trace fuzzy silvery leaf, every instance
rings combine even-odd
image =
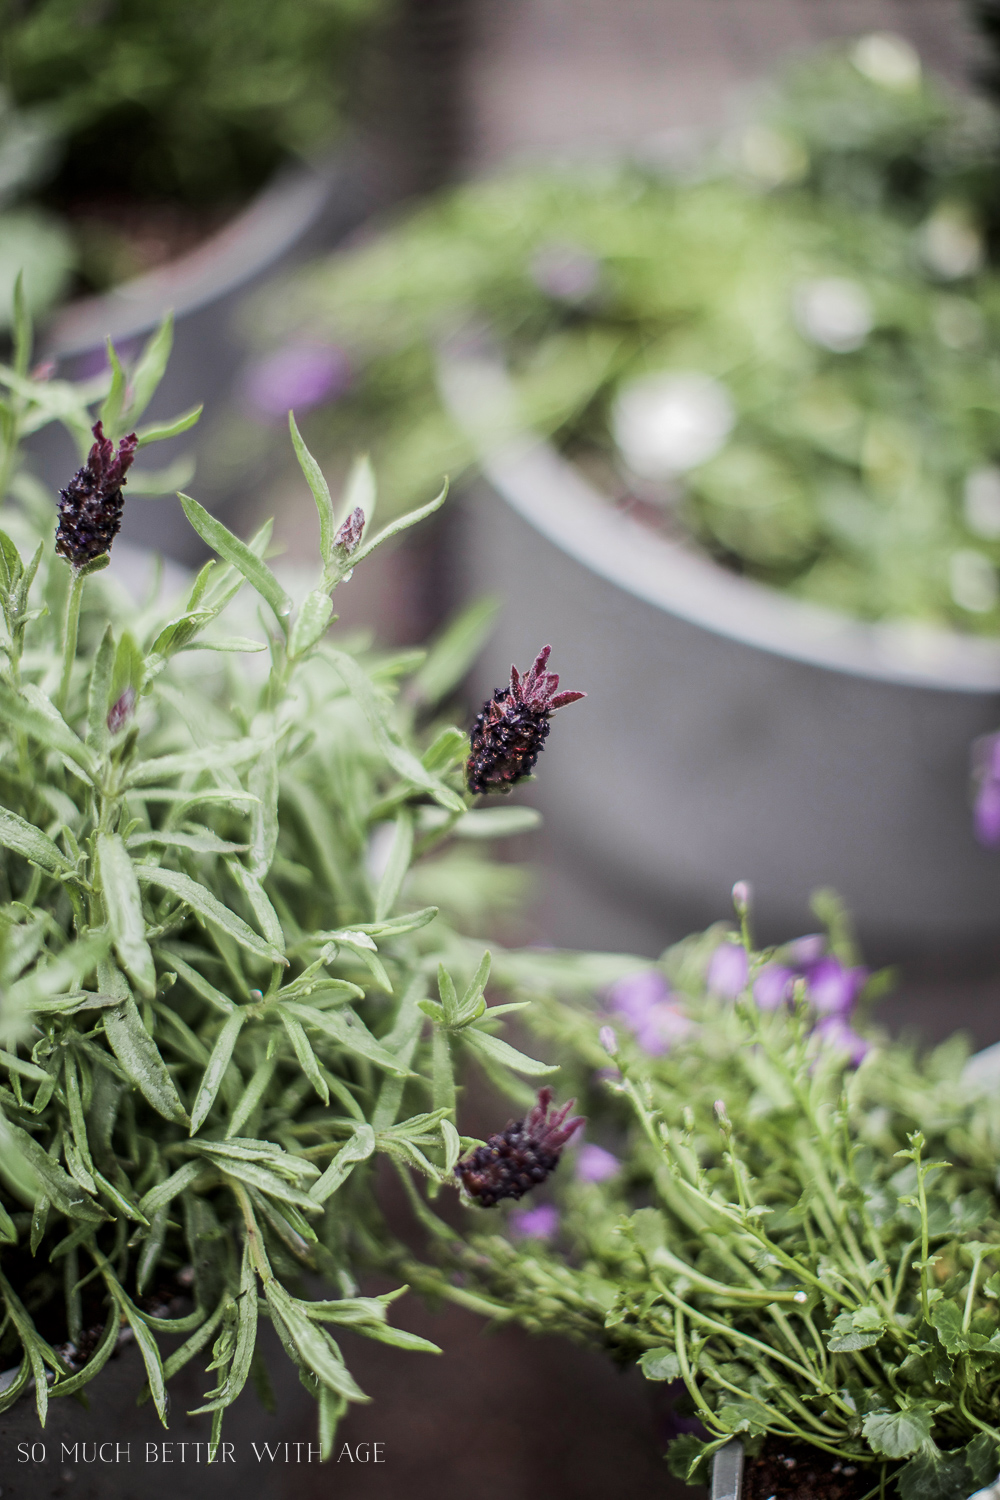
[[[375,1135],[370,1126],[366,1124],[359,1127],[341,1148],[318,1180],[309,1190],[310,1196],[317,1204],[322,1204],[335,1193],[358,1163],[370,1157],[375,1148]]]
[[[292,602],[266,564],[244,543],[237,538],[220,522],[190,497],[182,494],[180,498],[187,518],[204,541],[241,573],[271,607],[279,620],[284,620],[291,611]]]
[[[179,898],[197,915],[221,929],[249,952],[267,961],[285,963],[283,955],[256,933],[239,917],[222,904],[208,889],[180,872],[141,864],[135,867],[139,882],[156,886]]]

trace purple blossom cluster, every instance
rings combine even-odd
[[[1000,847],[1000,734],[992,734],[975,741],[973,748],[973,771],[976,787],[973,814],[975,836],[983,846],[994,849]]]
[[[633,1033],[639,1046],[651,1056],[659,1056],[668,1052],[673,1045],[691,1032],[693,1023],[683,1010],[662,973],[655,968],[619,979],[609,992],[610,1009]]]

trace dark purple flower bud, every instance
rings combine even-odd
[[[527,1238],[548,1241],[555,1237],[559,1230],[560,1216],[556,1207],[549,1204],[543,1204],[530,1209],[514,1211],[510,1219],[510,1231],[516,1238]]]
[[[364,512],[361,507],[356,507],[337,530],[334,540],[334,544],[343,551],[346,557],[350,557],[357,549],[361,541],[366,520]]]
[[[558,1165],[562,1151],[574,1133],[585,1123],[583,1117],[567,1118],[574,1101],[550,1112],[553,1096],[551,1088],[544,1088],[539,1091],[537,1102],[523,1121],[510,1122],[502,1133],[491,1135],[486,1142],[456,1164],[454,1171],[468,1194],[485,1207],[491,1207],[504,1198],[518,1199],[545,1180]]]
[[[749,972],[749,960],[745,949],[739,944],[724,941],[714,952],[710,961],[707,974],[707,987],[712,994],[729,999],[734,999],[746,988]]]
[[[845,968],[836,957],[828,956],[812,967],[807,978],[809,1001],[815,1009],[825,1015],[843,1017],[850,1013],[868,977],[868,971],[862,967]]]
[[[109,552],[113,541],[120,529],[123,506],[122,490],[138,445],[135,432],[121,439],[116,453],[112,441],[104,437],[102,424],[99,420],[92,429],[95,442],[83,467],[79,469],[67,487],[60,491],[59,520],[56,535],[56,551],[78,568]]]
[[[107,728],[112,735],[117,735],[132,716],[134,711],[136,696],[134,689],[129,685],[109,710],[107,717]]]
[[[820,1020],[813,1032],[824,1047],[845,1054],[849,1063],[853,1066],[858,1066],[871,1049],[871,1043],[854,1031],[839,1015],[829,1015]]]
[[[797,977],[796,970],[783,964],[769,963],[761,968],[755,979],[753,989],[754,997],[759,1008],[768,1011],[776,1010],[792,998],[794,984]]]
[[[545,671],[551,648],[547,644],[537,656],[531,668],[523,675],[512,665],[510,686],[495,691],[476,718],[471,734],[471,752],[466,765],[467,786],[471,793],[509,792],[516,783],[530,775],[549,733],[549,718],[554,711],[587,696],[579,691],[557,692],[559,676]]]

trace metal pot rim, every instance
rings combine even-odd
[[[724,569],[694,547],[669,541],[616,509],[550,443],[524,434],[496,437],[518,431],[511,421],[511,389],[501,362],[476,352],[472,357],[444,353],[438,369],[442,397],[452,417],[475,444],[483,473],[502,498],[540,533],[588,569],[649,604],[710,631],[752,647],[824,669],[902,685],[968,693],[994,693],[1000,690],[1000,642],[916,623],[865,622],[838,611],[801,600]]]

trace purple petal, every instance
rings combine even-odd
[[[686,1037],[693,1030],[693,1021],[674,1003],[665,1003],[650,1008],[632,1028],[640,1048],[651,1056],[661,1056],[668,1052],[674,1044]]]
[[[809,934],[792,941],[781,950],[783,959],[794,968],[803,970],[811,968],[823,958],[827,945],[826,934]]]
[[[977,793],[974,806],[974,830],[977,840],[987,848],[1000,848],[1000,781],[989,778],[982,782]]]
[[[560,1219],[559,1212],[553,1205],[543,1204],[532,1208],[513,1212],[510,1217],[509,1226],[511,1234],[518,1238],[530,1238],[548,1241],[558,1233]]]
[[[299,343],[288,345],[252,363],[244,372],[243,383],[245,398],[252,409],[260,415],[270,418],[283,418],[289,409],[305,410],[343,394],[350,382],[350,368],[344,351],[333,345]]]
[[[846,1054],[848,1061],[854,1066],[858,1066],[871,1049],[871,1044],[857,1033],[840,1016],[830,1015],[821,1020],[814,1029],[814,1035],[820,1039],[824,1047]]]
[[[579,1180],[588,1183],[600,1183],[616,1175],[620,1169],[620,1160],[599,1145],[588,1143],[581,1147],[577,1156],[576,1167],[576,1175]]]
[[[794,983],[797,976],[795,970],[785,965],[770,963],[763,966],[754,981],[753,992],[757,1005],[763,1010],[775,1010],[791,999]]]
[[[850,1012],[868,976],[868,971],[860,967],[846,969],[834,956],[828,956],[813,967],[808,978],[808,996],[813,1007],[822,1014],[844,1016]]]
[[[745,949],[736,943],[724,942],[714,952],[708,968],[707,987],[711,993],[723,998],[734,999],[746,988],[749,970],[749,962]]]
[[[671,994],[670,988],[664,976],[659,970],[651,968],[636,974],[627,976],[616,982],[609,992],[610,1007],[633,1027],[640,1025],[650,1010],[668,1000]]]

